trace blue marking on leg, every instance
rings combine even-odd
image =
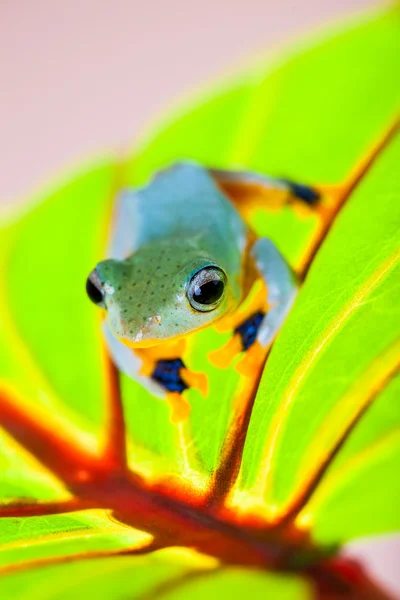
[[[320,197],[318,192],[312,188],[306,185],[296,183],[289,180],[283,179],[281,181],[287,184],[291,192],[298,198],[306,203],[310,205],[316,204]]]
[[[260,311],[250,317],[243,323],[235,329],[235,333],[240,334],[243,350],[247,350],[255,341],[260,327],[265,315],[266,314]]]
[[[159,360],[151,376],[152,379],[156,381],[168,391],[182,393],[188,387],[181,378],[180,374],[180,370],[185,367],[183,360],[179,359],[171,359]]]

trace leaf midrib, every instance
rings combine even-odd
[[[255,487],[254,494],[264,497],[268,488],[272,486],[272,466],[277,448],[282,438],[291,413],[291,409],[296,396],[315,367],[322,352],[328,348],[342,328],[347,323],[349,315],[354,312],[364,299],[374,291],[391,272],[399,261],[400,255],[397,251],[390,256],[375,271],[370,278],[359,287],[345,306],[318,338],[308,352],[302,363],[296,368],[287,386],[279,407],[271,420],[269,429],[266,435],[265,452],[260,462],[260,470],[267,475],[260,485]]]

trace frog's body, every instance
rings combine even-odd
[[[220,171],[211,171],[191,163],[181,163],[158,174],[148,186],[139,190],[125,192],[118,203],[108,253],[109,259],[99,263],[88,279],[88,290],[93,300],[108,310],[104,330],[111,356],[121,370],[148,387],[158,395],[172,396],[176,418],[182,418],[184,402],[181,395],[187,387],[194,386],[206,392],[206,375],[188,372],[182,359],[186,335],[203,328],[215,325],[233,329],[233,342],[214,356],[215,363],[223,366],[236,354],[254,345],[267,347],[272,341],[295,297],[296,285],[290,268],[273,244],[265,238],[257,239],[240,212],[240,197],[246,197],[246,201],[276,197],[281,204],[296,195],[296,187],[286,182],[270,180],[257,175]],[[241,315],[241,306],[253,284],[260,279],[262,283],[256,302],[246,316]],[[310,192],[309,188],[297,187],[299,196]]]
[[[195,313],[186,299],[186,287],[188,279],[202,266],[216,264],[225,272],[229,283],[223,306],[217,309],[218,316],[238,305],[242,296],[243,280],[243,258],[249,232],[247,226],[233,206],[217,187],[206,171],[189,164],[181,164],[158,175],[149,186],[137,191],[128,191],[121,197],[118,217],[109,250],[111,260],[102,262],[97,268],[101,280],[113,283],[114,293],[109,295],[108,312],[110,326],[117,337],[130,346],[152,346],[187,333],[216,319],[216,311]]]

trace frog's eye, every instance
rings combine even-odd
[[[93,303],[105,309],[104,298],[104,291],[100,280],[97,272],[94,269],[90,274],[86,282],[86,291],[89,298]]]
[[[187,290],[187,294],[190,304],[195,310],[203,312],[214,310],[219,304],[222,299],[226,283],[226,277],[224,272],[217,267],[211,266],[202,269],[193,276],[190,282]]]

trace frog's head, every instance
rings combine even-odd
[[[211,257],[204,255],[199,246],[191,240],[163,240],[141,248],[132,256],[124,260],[106,260],[99,263],[89,276],[87,283],[87,293],[94,303],[106,310],[108,323],[113,333],[121,342],[131,347],[144,347],[156,345],[168,340],[202,328],[221,318],[238,302],[237,293],[237,284],[229,281],[227,274],[222,265],[218,265]]]

